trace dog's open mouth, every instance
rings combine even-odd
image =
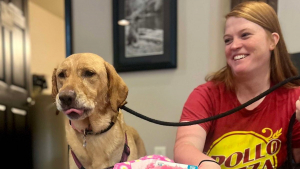
[[[72,108],[70,109],[69,109],[63,112],[70,118],[73,119],[78,119],[84,112],[84,110],[82,109],[78,109]]]

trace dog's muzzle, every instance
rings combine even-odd
[[[75,103],[76,96],[76,92],[73,90],[67,90],[59,92],[59,99],[61,103],[61,106],[64,108],[62,109],[67,109],[71,107],[74,107]]]

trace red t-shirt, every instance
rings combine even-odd
[[[276,168],[281,166],[287,158],[287,134],[289,121],[295,110],[295,103],[300,95],[300,88],[288,89],[280,88],[267,95],[264,99],[256,108],[251,111],[244,109],[225,117],[212,121],[200,124],[199,125],[205,129],[208,134],[207,135],[204,151],[205,153],[218,161],[222,168],[239,168],[246,169],[248,166],[254,168]],[[212,81],[199,86],[191,93],[184,106],[180,121],[192,121],[202,119],[222,113],[241,105],[234,92],[227,91],[224,84],[215,85]],[[300,124],[298,120],[294,126],[292,145],[295,148],[300,148]]]

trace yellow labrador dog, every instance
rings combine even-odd
[[[118,110],[126,101],[128,90],[127,86],[115,70],[114,67],[105,61],[98,55],[90,53],[80,53],[71,55],[67,58],[54,70],[52,80],[52,93],[56,103],[57,109],[62,112],[67,116],[65,124],[66,135],[67,141],[70,147],[69,158],[69,164],[71,169],[75,168],[98,169],[111,168],[115,163],[134,160],[146,155],[144,143],[135,129],[125,124],[122,113]]]

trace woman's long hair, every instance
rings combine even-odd
[[[270,73],[271,83],[275,84],[280,82],[290,77],[297,76],[298,74],[296,67],[293,64],[290,58],[290,56],[287,50],[283,36],[278,19],[276,13],[271,6],[263,2],[253,1],[244,2],[239,4],[233,8],[231,12],[226,15],[226,20],[230,17],[238,17],[246,19],[263,27],[269,36],[271,37],[271,33],[275,32],[278,33],[280,38],[275,48],[271,53],[270,66]],[[235,87],[232,72],[229,66],[227,65],[220,70],[210,75],[206,76],[205,81],[213,81],[217,83],[220,82],[224,82],[228,90],[234,90]],[[295,87],[300,85],[300,80],[295,80],[295,81],[285,84],[284,87],[289,88]]]

